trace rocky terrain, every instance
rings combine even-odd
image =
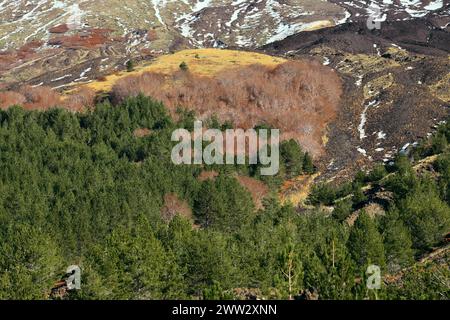
[[[106,0],[97,1],[87,0],[79,1],[34,0],[30,1],[3,1],[0,5],[0,13],[5,22],[0,28],[0,45],[9,48],[15,48],[31,40],[49,40],[53,33],[81,30],[85,28],[107,28],[112,30],[115,36],[121,36],[134,39],[127,44],[131,51],[133,47],[162,48],[171,46],[174,40],[183,38],[184,42],[197,46],[210,45],[217,45],[221,42],[232,45],[254,46],[282,39],[303,29],[343,22],[347,14],[345,9],[338,5],[325,1],[305,0],[297,1],[289,0],[285,1],[267,0],[252,1],[246,0],[191,0],[175,1],[171,0],[127,1]],[[143,32],[139,38],[135,32],[152,31],[158,36],[158,41],[150,41]],[[263,33],[254,27],[264,25]]]
[[[306,33],[302,33],[264,47],[264,51],[294,58],[315,56],[336,70],[345,81],[345,92],[343,96],[342,107],[338,120],[329,129],[327,145],[328,155],[323,164],[327,168],[325,177],[345,178],[356,170],[367,168],[375,161],[389,162],[398,151],[406,151],[420,139],[430,134],[438,123],[445,120],[448,115],[450,84],[449,78],[450,62],[448,54],[450,50],[450,36],[448,31],[436,25],[433,19],[422,18],[413,20],[389,22],[384,23],[381,30],[369,31],[361,21],[333,28]]]
[[[88,81],[124,68],[127,59],[147,60],[162,53],[190,47],[233,47],[254,48],[273,42],[302,31],[308,31],[355,21],[365,22],[368,16],[377,16],[376,20],[409,20],[426,16],[441,28],[449,28],[448,0],[408,1],[403,0],[387,1],[352,1],[332,0],[328,1],[306,0],[154,0],[149,1],[83,0],[26,0],[11,1],[3,0],[0,4],[0,86],[6,86],[12,83],[39,85],[45,84],[58,89],[69,83]]]
[[[373,21],[378,21],[382,22],[387,21],[403,21],[426,17],[439,23],[440,27],[447,28],[449,23],[448,10],[448,1],[444,0],[360,0],[352,1],[330,0],[330,2],[337,4],[347,10],[349,16],[347,22],[357,22],[366,21],[368,17],[372,16],[374,17]]]
[[[235,46],[251,48],[281,39],[300,31],[337,24],[345,21],[346,11],[336,4],[312,0],[294,1],[276,1],[272,0],[252,1],[238,0],[234,1],[194,0],[174,1],[164,0],[142,1],[66,1],[35,0],[31,1],[0,1],[0,72],[0,84],[11,83],[38,85],[46,84],[58,89],[68,83],[92,80],[103,74],[108,74],[124,68],[125,62],[131,58],[136,61],[147,60],[162,53],[190,47],[216,47]],[[264,24],[263,32],[258,28]],[[51,72],[51,78],[46,74]]]
[[[437,17],[443,14],[435,13],[446,5],[445,0],[371,0],[348,1],[336,0],[325,1],[309,0],[187,0],[179,1],[169,0],[129,1],[125,2],[113,0],[65,0],[0,1],[0,14],[3,22],[0,28],[0,47],[8,49],[17,48],[33,40],[48,42],[55,34],[70,32],[75,33],[87,28],[98,28],[111,30],[115,36],[127,38],[127,49],[133,51],[134,47],[160,49],[173,45],[173,41],[177,39],[196,46],[215,46],[223,45],[252,47],[282,39],[297,32],[349,22],[362,20],[371,15],[379,15],[378,20],[406,20],[431,15]],[[449,22],[442,21],[443,25]]]

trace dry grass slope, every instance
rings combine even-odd
[[[110,75],[103,81],[95,81],[88,84],[86,86],[96,91],[102,91],[106,92],[111,90],[115,83],[119,80],[129,76],[136,76],[148,72],[167,74],[171,74],[179,70],[179,67],[182,62],[186,63],[191,73],[200,76],[212,76],[230,68],[245,66],[256,64],[272,67],[287,61],[284,59],[258,53],[241,51],[208,48],[206,49],[200,49],[184,50],[171,54],[161,56],[150,63],[136,67],[135,71],[129,72],[125,71]]]

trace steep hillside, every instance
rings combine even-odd
[[[450,13],[448,0],[68,0],[0,0],[0,299],[154,300],[289,299],[359,300],[364,299],[450,299],[449,283],[450,177]],[[222,144],[215,134],[213,145],[204,140],[204,164],[175,164],[174,134],[183,128],[196,139],[194,120],[203,120],[203,129],[256,128],[280,128],[279,169],[274,175],[264,175],[264,131],[259,131],[259,163],[229,164],[207,163],[207,148],[218,161],[224,153],[210,147]],[[371,268],[385,281],[375,290],[369,290]],[[81,288],[71,291],[72,278],[74,268],[82,271]],[[270,147],[271,166],[278,154]],[[238,155],[247,148],[231,146]],[[182,150],[187,159],[197,154]],[[370,29],[371,22],[380,23],[378,29]]]
[[[374,8],[379,8],[380,20],[407,20],[427,16],[442,28],[448,28],[448,0],[406,1],[354,1],[332,0],[328,1],[306,0],[262,0],[258,1],[242,0],[154,0],[150,1],[85,0],[81,1],[69,0],[24,0],[14,1],[2,0],[0,5],[0,88],[12,83],[40,85],[46,73],[57,74],[57,79],[51,86],[59,89],[67,83],[63,77],[70,74],[83,75],[79,81],[93,80],[98,73],[109,74],[123,69],[127,60],[147,60],[162,53],[190,47],[235,47],[254,48],[286,37],[302,31],[308,31],[355,21],[365,22],[368,16],[374,14]]]
[[[175,117],[179,106],[195,111],[197,117],[206,121],[214,117],[237,127],[245,129],[264,124],[281,129],[281,140],[295,139],[310,153],[317,156],[323,153],[323,140],[326,135],[326,126],[336,117],[341,94],[341,81],[335,71],[315,61],[304,60],[290,61],[286,59],[259,53],[210,48],[183,50],[173,54],[163,55],[148,63],[140,65],[133,70],[114,73],[97,80],[81,84],[85,74],[95,72],[90,66],[79,74],[68,74],[62,79],[68,83],[64,86],[69,89],[59,96],[49,88],[54,81],[61,78],[57,75],[42,77],[40,82],[46,86],[30,87],[19,86],[8,92],[0,92],[0,107],[5,108],[15,104],[22,104],[28,109],[44,110],[54,106],[61,106],[73,110],[80,110],[84,107],[93,105],[93,96],[98,95],[108,96],[113,102],[121,102],[129,96],[135,96],[142,93],[163,102]]]
[[[197,46],[217,45],[221,42],[231,45],[253,46],[281,39],[296,32],[323,24],[332,25],[345,17],[345,10],[336,4],[324,1],[320,2],[312,0],[288,1],[265,0],[261,1],[235,0],[193,0],[175,1],[171,0],[131,1],[104,0],[98,1],[89,0],[75,1],[31,0],[33,1],[4,1],[0,3],[0,15],[8,22],[0,25],[0,46],[15,48],[33,39],[40,40],[48,40],[54,34],[65,30],[55,26],[67,25],[70,32],[88,27],[113,29],[116,36],[130,37],[138,30],[153,30],[158,37],[158,41],[145,41],[146,34],[142,34],[141,40],[137,37],[128,43],[128,49],[139,47],[158,49],[169,47],[175,39]],[[266,26],[264,31],[254,29],[262,24]]]
[[[66,83],[64,76],[83,73],[80,81],[86,81],[94,78],[98,73],[108,74],[123,69],[127,59],[147,60],[164,52],[191,47],[215,47],[234,46],[255,47],[269,42],[283,39],[287,36],[303,30],[332,25],[343,21],[345,10],[335,4],[310,0],[280,2],[272,0],[254,2],[248,1],[187,0],[183,1],[163,0],[141,1],[135,0],[126,2],[113,0],[92,1],[23,0],[0,2],[0,84],[23,82],[33,85],[40,85],[46,73],[58,74],[58,80],[52,83],[52,87],[59,88]],[[264,29],[260,30],[255,27],[264,25]]]
[[[449,111],[448,93],[450,89],[449,77],[450,63],[449,57],[450,47],[450,32],[436,26],[431,19],[417,19],[411,21],[385,22],[380,30],[369,31],[363,22],[347,24],[339,27],[298,34],[281,41],[262,47],[264,52],[292,58],[314,56],[325,64],[335,69],[345,82],[341,113],[336,122],[329,126],[327,146],[327,157],[323,158],[322,169],[325,174],[321,178],[334,178],[345,179],[357,170],[370,168],[374,161],[390,162],[397,151],[405,151],[419,140],[434,130],[435,125],[446,119]]]

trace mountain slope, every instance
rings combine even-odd
[[[263,52],[292,58],[313,56],[336,70],[344,80],[345,86],[340,115],[334,124],[329,127],[327,146],[328,156],[323,161],[323,170],[328,178],[337,176],[343,179],[351,175],[357,170],[370,167],[373,161],[389,162],[398,151],[405,151],[417,141],[431,132],[436,124],[446,119],[449,112],[449,100],[447,94],[450,90],[449,79],[450,62],[449,58],[450,46],[450,36],[449,32],[435,25],[432,19],[424,18],[410,21],[385,22],[380,30],[369,31],[363,22],[347,24],[339,27],[298,34],[281,41],[262,47]]]
[[[374,8],[379,7],[381,19],[409,20],[419,16],[427,16],[442,28],[449,28],[448,0],[414,1],[376,1],[350,1],[334,0],[328,1],[306,0],[162,0],[133,0],[125,2],[116,0],[66,0],[21,0],[15,1],[1,0],[0,6],[0,88],[12,82],[42,85],[42,74],[60,72],[59,78],[71,73],[83,74],[83,81],[91,80],[100,74],[109,74],[122,69],[128,59],[147,60],[164,52],[193,47],[237,47],[252,48],[283,39],[298,32],[318,29],[353,21],[366,22],[368,15],[374,15]],[[52,83],[52,87],[60,88],[67,82],[62,79]]]

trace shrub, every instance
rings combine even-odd
[[[5,109],[14,105],[23,105],[26,101],[26,100],[25,96],[20,93],[11,91],[3,91],[5,92],[0,92],[0,107],[1,109]]]
[[[25,109],[36,110],[46,110],[53,107],[59,106],[61,101],[59,94],[50,87],[41,86],[39,87],[24,86],[19,89],[20,93],[26,97],[26,101],[23,105]]]
[[[127,72],[131,72],[134,71],[134,64],[133,59],[132,61],[131,59],[127,61],[126,66]]]
[[[183,71],[187,71],[188,69],[188,65],[183,61],[179,66],[179,68]]]

